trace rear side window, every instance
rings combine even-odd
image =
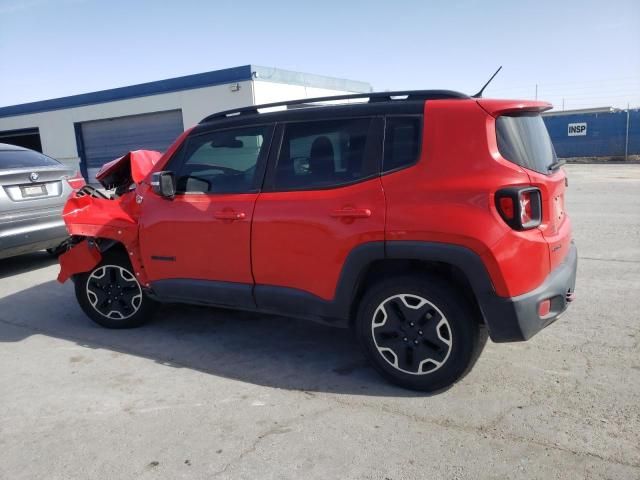
[[[504,115],[497,118],[496,123],[497,143],[501,155],[506,159],[525,168],[544,174],[549,173],[550,166],[557,161],[556,153],[545,125],[541,116],[536,114],[534,115],[522,115],[512,116]]]
[[[386,121],[385,140],[384,150],[383,171],[386,172],[409,166],[417,162],[420,151],[421,141],[421,128],[422,124],[421,117],[388,117]]]
[[[371,176],[377,172],[376,157],[366,155],[371,119],[359,118],[286,124],[285,130],[276,166],[274,188],[278,190],[325,188],[347,184]]]
[[[0,169],[34,168],[36,167],[53,166],[60,166],[61,164],[55,160],[40,153],[29,150],[0,150]]]

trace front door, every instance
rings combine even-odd
[[[174,199],[165,199],[150,191],[143,200],[140,227],[140,245],[146,272],[154,290],[161,296],[181,300],[230,305],[252,303],[253,278],[251,269],[250,236],[254,207],[264,172],[264,164],[273,128],[269,126],[246,127],[200,132],[191,135],[170,161],[166,169],[175,172],[177,193]]]

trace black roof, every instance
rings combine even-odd
[[[342,95],[301,99],[249,106],[215,113],[203,119],[200,124],[229,119],[244,118],[248,115],[269,115],[271,121],[273,116],[288,118],[294,112],[299,112],[310,109],[322,108],[323,113],[334,112],[348,110],[353,112],[365,110],[369,113],[388,110],[391,105],[397,105],[401,104],[405,107],[399,110],[413,110],[420,109],[424,100],[453,99],[470,99],[468,95],[459,92],[447,90],[415,90],[411,91],[378,92]],[[365,102],[322,105],[321,102],[327,102],[354,99],[369,99]],[[286,106],[286,110],[260,113],[259,110]],[[301,115],[293,115],[297,118]]]

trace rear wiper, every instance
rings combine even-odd
[[[554,171],[556,170],[566,163],[566,160],[562,159],[559,159],[557,160],[548,166],[548,171]]]

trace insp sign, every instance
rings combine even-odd
[[[568,126],[568,136],[586,136],[587,134],[587,125],[586,121],[581,123],[569,123]]]

